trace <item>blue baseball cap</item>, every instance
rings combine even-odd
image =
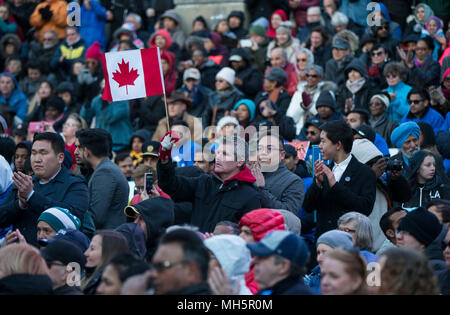
[[[278,255],[287,259],[299,266],[304,266],[308,261],[310,253],[306,244],[303,238],[291,232],[277,230],[269,233],[259,242],[251,243],[247,245],[252,255],[262,257],[274,255]]]
[[[41,239],[37,241],[39,245],[44,247],[53,242],[57,240],[62,239],[67,241],[75,245],[82,250],[83,253],[88,249],[90,242],[89,238],[83,233],[80,231],[72,229],[64,229],[58,231],[53,238],[49,239]]]

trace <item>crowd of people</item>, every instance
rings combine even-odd
[[[202,295],[297,295],[450,294],[450,2],[430,0],[377,1],[369,9],[370,0],[244,0],[246,11],[223,12],[223,19],[202,15],[188,22],[172,1],[136,0],[0,0],[0,191],[0,294],[111,295],[149,294]],[[159,47],[165,95],[111,102],[101,99],[105,83],[101,53]],[[78,25],[71,23],[74,14],[81,16]],[[193,26],[189,33],[182,27],[183,22]]]

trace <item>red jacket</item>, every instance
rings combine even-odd
[[[265,208],[261,208],[252,211],[244,215],[239,222],[239,229],[243,226],[248,226],[252,233],[255,242],[258,242],[268,233],[275,230],[285,230],[285,224],[284,219],[281,213],[277,211]],[[254,273],[253,268],[254,266],[253,261],[250,267],[250,271],[245,275],[246,285],[254,295],[259,290],[257,282],[254,279]]]

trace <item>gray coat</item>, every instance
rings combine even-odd
[[[370,118],[369,122],[372,128],[385,139],[387,143],[389,148],[393,148],[396,147],[392,144],[390,136],[395,128],[398,127],[398,123],[397,123],[392,120],[388,118],[386,113],[384,113],[378,120],[374,120]]]
[[[279,165],[278,169],[274,172],[269,172],[263,173],[265,180],[265,187],[258,189],[261,197],[261,203],[263,208],[278,209],[282,209],[287,210],[297,215],[302,205],[304,197],[304,184],[302,179],[287,169],[283,160]]]
[[[129,187],[127,180],[118,166],[112,162],[109,158],[105,158],[97,167],[91,177],[88,184],[89,192],[89,211],[93,218],[96,229],[113,229],[126,222],[126,218],[123,212],[128,203]]]

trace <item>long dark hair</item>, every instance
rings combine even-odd
[[[106,230],[98,230],[94,235],[100,235],[102,238],[102,244],[101,246],[102,250],[102,254],[101,259],[91,276],[82,280],[81,285],[82,291],[88,285],[93,278],[106,267],[117,254],[124,253],[128,253],[129,251],[128,243],[126,239],[122,233],[116,231]]]

